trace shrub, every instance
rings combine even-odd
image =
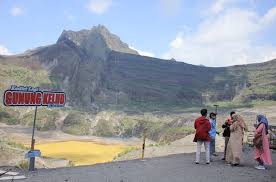
[[[18,119],[16,118],[16,114],[12,115],[10,112],[4,111],[0,111],[0,122],[7,123],[5,124],[12,125],[18,124],[20,123]]]
[[[87,135],[89,134],[90,126],[90,122],[85,118],[83,113],[79,112],[72,112],[67,115],[67,116],[64,120],[62,130],[63,131],[66,133],[72,134],[75,135]]]
[[[58,112],[54,110],[44,109],[38,109],[37,114],[36,122],[36,126],[37,130],[44,131],[57,129],[56,128],[55,122],[58,117]],[[23,124],[27,126],[31,126],[33,125],[34,115],[34,111],[32,111],[24,115],[21,121],[21,124]]]
[[[27,160],[22,160],[21,162],[20,160],[16,166],[19,168],[23,170],[28,170],[29,166],[29,161]]]
[[[110,137],[114,135],[114,131],[112,126],[108,121],[101,119],[100,119],[94,129],[95,129],[94,133],[97,137],[98,136]]]
[[[80,122],[77,124],[72,125],[68,126],[63,126],[62,129],[63,132],[74,135],[87,135],[89,134],[90,126],[89,122],[85,121],[81,121],[83,122]]]
[[[71,114],[70,112],[64,120],[64,124],[65,126],[69,126],[74,125],[79,123],[79,122],[83,117],[81,113],[73,112]]]

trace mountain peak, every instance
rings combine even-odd
[[[98,26],[93,26],[91,29],[91,31],[97,31],[101,33],[106,33],[111,34],[107,28],[103,25],[99,24]]]
[[[100,44],[100,46],[104,46],[101,48],[105,49],[113,50],[119,52],[135,54],[139,55],[139,53],[133,49],[129,48],[128,44],[122,42],[120,38],[116,35],[111,33],[104,25],[99,25],[93,27],[89,30],[86,29],[78,31],[64,30],[59,38],[57,42],[60,42],[64,40],[64,39],[68,39],[75,43],[76,45],[81,47],[84,48],[90,45],[95,44]],[[95,47],[100,48],[99,45],[95,45],[92,47]]]

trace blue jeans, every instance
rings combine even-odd
[[[214,154],[215,152],[215,138],[211,138],[210,145],[210,155]]]

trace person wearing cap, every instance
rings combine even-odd
[[[211,112],[209,116],[209,121],[211,125],[211,130],[209,131],[210,139],[211,137],[210,144],[210,156],[217,156],[217,154],[215,152],[215,141],[216,135],[218,132],[216,130],[216,113],[212,112]]]

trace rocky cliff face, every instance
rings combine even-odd
[[[106,55],[111,51],[123,52],[126,53],[135,54],[139,55],[137,51],[130,49],[128,45],[125,43],[121,41],[119,37],[109,32],[107,28],[101,25],[98,26],[93,28],[89,30],[83,30],[75,32],[73,31],[66,31],[64,30],[58,40],[57,43],[63,42],[65,40],[69,40],[71,41],[77,46],[81,49],[85,51],[89,56],[106,58]]]
[[[141,56],[135,51],[131,49],[116,36],[112,34],[104,27],[100,25],[89,30],[82,30],[77,32],[71,31],[64,31],[56,43],[51,45],[32,50],[20,55],[0,57],[0,61],[19,64],[30,69],[34,69],[32,65],[36,65],[40,68],[48,71],[51,84],[45,85],[40,85],[48,89],[62,89],[66,91],[69,104],[75,106],[80,106],[88,108],[97,108],[108,105],[120,105],[125,106],[129,104],[145,104],[154,106],[162,104],[168,105],[179,104],[192,105],[210,101],[229,101],[236,100],[244,102],[249,100],[256,99],[276,100],[276,61],[258,64],[220,68],[214,68],[192,65],[175,61],[152,58]]]

